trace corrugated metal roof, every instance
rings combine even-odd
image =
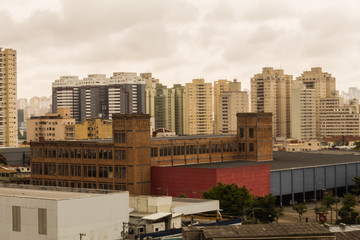
[[[337,232],[336,235],[337,240],[353,240],[360,239],[360,231],[352,231],[350,232]]]

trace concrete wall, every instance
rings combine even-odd
[[[16,197],[12,197],[0,196],[0,225],[1,239],[9,239],[24,240],[35,239],[39,240],[52,239],[57,239],[58,234],[57,221],[57,201],[53,200],[33,199]],[[47,208],[47,235],[38,235],[38,208]],[[21,226],[21,231],[19,232],[13,231],[12,220],[12,206],[20,206]]]
[[[71,240],[79,239],[79,233],[86,233],[86,239],[99,239],[110,240],[119,239],[122,230],[123,222],[128,222],[129,217],[128,212],[129,211],[128,204],[128,192],[121,192],[114,194],[107,194],[89,197],[57,201],[48,199],[30,198],[0,196],[0,229],[1,235],[0,239],[6,239],[27,240],[32,239],[43,240],[47,239],[56,240]],[[38,208],[43,208],[47,209],[47,235],[38,235]],[[21,231],[17,232],[13,231],[12,224],[12,206],[20,206],[21,224]]]
[[[107,239],[111,240],[120,238],[121,230],[122,232],[123,222],[128,222],[129,218],[129,199],[128,191],[115,194],[109,194],[86,198],[59,201],[58,208],[58,239],[79,239],[79,233],[86,233],[86,239]]]

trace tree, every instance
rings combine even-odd
[[[182,194],[178,195],[178,198],[187,198],[187,195],[185,194]]]
[[[343,200],[342,202],[343,206],[342,207],[339,211],[339,215],[341,219],[341,222],[349,224],[356,223],[356,219],[359,214],[359,213],[354,210],[354,209],[356,205],[356,200],[355,196],[349,193],[345,195]]]
[[[252,208],[254,208],[251,210],[254,215],[253,217],[257,219],[262,223],[270,223],[277,219],[278,219],[281,214],[281,211],[277,210],[276,207],[276,198],[270,194],[263,197],[255,197],[254,200]]]
[[[299,214],[299,220],[301,224],[301,218],[303,214],[307,212],[307,207],[306,205],[302,203],[297,203],[299,204],[295,204],[291,207]]]
[[[1,153],[0,156],[0,164],[7,165],[8,163],[7,164],[7,160]]]
[[[331,212],[331,216],[330,221],[332,225],[332,205],[336,203],[336,199],[332,196],[328,195],[327,196],[323,198],[322,203],[326,210],[328,210],[325,212],[328,212],[329,209]]]
[[[352,192],[357,195],[359,195],[360,191],[360,177],[353,177],[352,181],[355,183],[354,187],[352,188]]]
[[[208,191],[203,193],[203,199],[210,199],[219,200],[220,204],[220,208],[222,209],[225,214],[239,215],[244,217],[246,209],[250,208],[253,200],[252,196],[244,185],[241,189],[238,185],[234,184],[229,185],[218,183],[218,185],[213,187]]]

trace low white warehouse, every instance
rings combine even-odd
[[[107,240],[120,239],[124,221],[128,223],[129,217],[129,196],[128,192],[111,192],[104,194],[99,191],[95,191],[91,193],[85,192],[70,192],[65,189],[60,189],[63,191],[55,191],[5,187],[0,187],[0,227],[1,239],[12,239],[23,240],[34,239],[43,240],[47,239],[66,240],[80,239],[80,233],[83,240],[90,239],[102,239]]]

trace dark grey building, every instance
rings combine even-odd
[[[106,78],[106,75],[102,74],[92,74],[80,81],[77,77],[61,77],[53,83],[53,102],[52,109],[53,113],[57,112],[57,108],[70,107],[72,117],[76,119],[77,122],[82,122],[86,119],[98,118],[109,119],[111,118],[112,114],[119,113],[124,114],[141,113],[145,113],[145,81],[134,73],[117,72],[110,78]]]

